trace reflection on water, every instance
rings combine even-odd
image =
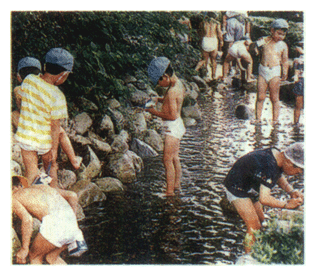
[[[292,125],[293,115],[293,108],[281,103],[280,125],[271,126],[271,103],[266,99],[263,114],[263,124],[259,126],[252,124],[250,120],[239,120],[235,118],[234,113],[235,107],[239,104],[246,104],[250,107],[254,107],[255,101],[255,93],[240,95],[239,92],[228,91],[224,93],[214,92],[212,96],[206,96],[201,102],[203,113],[203,118],[196,126],[188,128],[186,133],[181,143],[181,162],[183,171],[182,188],[181,194],[172,199],[165,199],[160,196],[165,190],[164,168],[162,162],[162,156],[145,160],[146,166],[138,181],[128,186],[126,192],[121,195],[110,195],[105,202],[95,204],[85,209],[86,219],[80,224],[90,249],[80,259],[68,258],[68,263],[94,264],[233,264],[238,256],[242,254],[243,248],[242,244],[245,232],[245,226],[239,218],[230,218],[223,215],[219,203],[224,193],[222,184],[226,174],[236,160],[248,152],[258,148],[272,146],[282,149],[296,141],[304,141],[304,125],[299,128]],[[288,177],[295,188],[303,188],[303,176]],[[278,197],[286,195],[279,189],[275,188],[272,194]],[[301,116],[302,122],[305,116]]]

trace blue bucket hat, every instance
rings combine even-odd
[[[286,20],[280,18],[275,20],[274,20],[271,25],[270,27],[276,29],[288,29],[289,27],[289,25]]]
[[[160,77],[164,74],[170,63],[170,61],[168,58],[164,57],[156,57],[158,58],[154,58],[150,63],[148,67],[148,73],[149,77],[153,83],[155,85],[156,85]]]
[[[26,67],[33,67],[37,68],[41,71],[42,69],[41,64],[39,60],[33,57],[23,57],[18,63],[17,70],[18,72],[22,69]]]
[[[71,72],[73,68],[74,60],[73,56],[66,50],[61,48],[53,48],[49,50],[45,57],[45,63],[50,63],[58,65],[66,69],[66,71],[67,71]]]

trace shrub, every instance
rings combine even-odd
[[[303,220],[300,218],[295,218],[289,221],[284,221],[288,223],[287,227],[283,227],[277,219],[278,218],[273,218],[268,222],[267,227],[263,230],[255,232],[256,241],[253,247],[253,251],[252,256],[260,262],[267,264],[304,264],[304,231]]]

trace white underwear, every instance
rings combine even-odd
[[[82,240],[83,236],[81,231],[78,227],[76,216],[69,205],[69,209],[56,211],[44,217],[43,217],[41,226],[40,231],[41,235],[48,241],[57,247],[62,247],[63,245],[71,243],[76,240]]]
[[[281,67],[280,65],[272,67],[272,68],[267,67],[260,64],[259,67],[259,75],[260,75],[265,79],[268,84],[269,82],[269,81],[275,77],[280,77],[281,75]]]
[[[218,46],[218,41],[216,37],[203,37],[202,44],[202,49],[206,52],[211,52],[215,50],[217,50]]]
[[[49,149],[41,149],[37,147],[29,145],[23,144],[19,142],[18,144],[20,147],[21,148],[26,151],[36,151],[39,155],[43,155],[49,152],[51,150]]]
[[[186,130],[182,119],[183,118],[179,117],[176,120],[172,121],[168,120],[164,121],[164,126],[165,130],[164,133],[165,135],[169,135],[174,137],[180,139],[182,138]]]
[[[226,189],[226,195],[229,202],[231,203],[236,200],[241,198],[234,195]]]

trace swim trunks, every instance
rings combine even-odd
[[[202,44],[202,49],[206,52],[211,52],[215,50],[217,50],[218,46],[218,41],[216,37],[203,37]]]
[[[277,162],[272,152],[272,148],[267,148],[269,149],[256,150],[245,155],[237,160],[227,175],[224,181],[224,185],[229,192],[236,197],[241,198],[256,198],[259,194],[260,186],[263,185],[270,189],[274,187],[282,174],[282,170],[278,167]]]
[[[281,77],[281,66],[279,65],[271,68],[264,66],[261,63],[259,66],[259,75],[260,75],[264,78],[267,83],[269,83],[269,81],[275,77]]]
[[[241,58],[243,54],[244,55],[247,55],[247,50],[245,46],[243,41],[240,41],[236,42],[229,48],[228,53],[235,58]]]
[[[73,211],[69,205],[69,208],[55,211],[42,218],[42,223],[39,231],[44,238],[51,243],[57,247],[61,247],[66,244],[69,244],[76,240],[83,240],[83,235],[81,231],[78,227],[76,217]]]
[[[293,93],[298,96],[303,96],[304,94],[304,78],[300,77],[302,78],[299,78],[299,81],[294,84]]]
[[[244,36],[245,32],[245,28],[244,24],[239,21],[234,17],[233,18],[229,18],[227,21],[226,31],[227,31],[224,36],[224,41],[229,42],[234,42],[240,40]]]
[[[180,139],[182,138],[186,130],[182,119],[183,118],[179,117],[177,119],[173,121],[169,120],[164,121],[164,126],[165,130],[164,133],[165,135],[169,135],[174,137]]]

